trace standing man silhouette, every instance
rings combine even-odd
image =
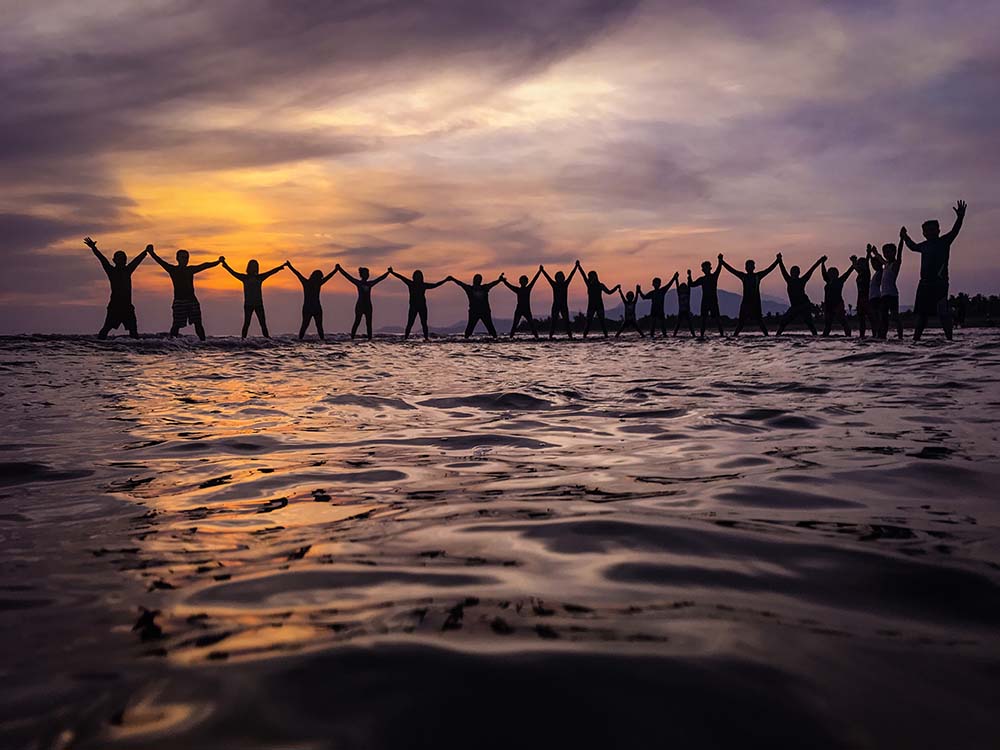
[[[493,321],[489,300],[489,292],[505,278],[503,272],[496,280],[487,284],[483,284],[483,278],[481,274],[476,274],[471,285],[460,281],[452,276],[447,279],[459,285],[467,295],[469,305],[467,326],[464,333],[464,338],[469,339],[477,323],[482,321],[490,336],[496,340],[497,334]]]
[[[216,266],[225,261],[222,255],[217,260],[196,265],[189,265],[189,252],[180,248],[176,253],[177,265],[170,264],[159,257],[151,245],[147,249],[150,255],[169,275],[173,284],[172,323],[169,336],[176,337],[181,328],[193,323],[197,336],[201,341],[205,341],[206,337],[203,325],[200,304],[195,294],[194,285],[194,276],[203,271]]]
[[[776,256],[774,262],[762,272],[755,271],[755,263],[752,259],[745,262],[745,272],[738,271],[721,258],[720,261],[727,270],[742,281],[743,291],[738,321],[733,336],[738,336],[747,320],[756,320],[763,334],[767,337],[768,331],[763,316],[760,289],[760,282],[779,265],[779,256]]]
[[[425,291],[439,287],[448,281],[448,278],[432,283],[425,282],[422,271],[418,269],[414,271],[411,280],[389,268],[389,273],[404,283],[408,287],[409,297],[408,316],[404,336],[404,340],[409,338],[414,323],[419,315],[424,341],[429,339],[427,303]]]
[[[777,256],[780,270],[786,282],[789,304],[789,309],[783,317],[775,334],[780,336],[788,325],[797,318],[803,319],[813,336],[818,335],[813,318],[813,305],[806,291],[807,283],[818,266],[826,260],[827,256],[823,256],[814,263],[805,274],[801,274],[801,269],[796,265],[789,270],[785,268],[781,252]]]
[[[240,338],[246,339],[252,318],[256,314],[262,335],[266,338],[270,338],[267,326],[262,295],[262,284],[268,278],[284,269],[287,264],[282,264],[262,274],[259,270],[259,262],[252,258],[247,264],[246,273],[239,273],[234,270],[223,260],[222,265],[225,270],[242,283],[244,292],[244,319]]]
[[[535,339],[539,338],[536,325],[531,311],[530,300],[531,291],[542,272],[542,266],[540,265],[535,275],[530,281],[526,275],[522,275],[519,279],[519,286],[515,286],[509,283],[505,278],[501,277],[505,286],[517,295],[517,300],[510,335],[513,340],[519,322],[522,318],[528,322],[531,331]]]
[[[679,271],[675,273],[666,286],[662,286],[662,280],[658,277],[652,278],[652,290],[648,293],[643,293],[637,289],[642,299],[651,300],[650,313],[650,325],[649,334],[651,339],[655,337],[656,328],[659,327],[664,338],[667,336],[667,327],[664,307],[666,294],[672,285],[679,282]]]
[[[573,336],[568,307],[568,288],[579,267],[578,263],[573,268],[568,278],[562,271],[557,271],[554,278],[550,276],[543,266],[541,267],[543,275],[552,287],[553,299],[550,317],[550,329],[549,338],[553,339],[557,321],[561,317],[565,322],[568,337],[572,340]]]
[[[98,339],[106,339],[111,330],[124,326],[131,338],[138,338],[137,321],[134,307],[132,303],[131,275],[154,247],[149,245],[129,263],[126,254],[120,250],[113,254],[113,264],[103,255],[92,238],[86,237],[83,242],[89,247],[100,262],[109,280],[111,291],[104,323],[98,334]]]
[[[722,269],[723,254],[719,253],[716,269],[712,272],[710,261],[705,261],[700,265],[704,275],[693,281],[689,269],[688,274],[688,287],[700,286],[702,290],[700,309],[701,317],[701,338],[705,337],[706,326],[709,317],[715,317],[720,336],[725,336],[724,332],[718,300],[718,279]]]
[[[925,221],[921,227],[926,241],[915,244],[909,236],[905,227],[901,227],[900,234],[903,241],[910,250],[921,254],[920,277],[917,290],[915,304],[916,321],[914,332],[914,340],[920,340],[930,314],[936,314],[941,322],[947,339],[951,341],[953,334],[953,326],[948,301],[948,270],[951,246],[962,227],[967,208],[966,202],[960,199],[953,209],[956,215],[956,219],[951,230],[944,235],[940,235],[940,223],[936,220]]]
[[[370,272],[368,268],[362,267],[358,268],[359,278],[353,277],[337,263],[333,273],[339,272],[356,287],[358,296],[355,308],[355,315],[350,335],[353,341],[362,318],[366,319],[366,331],[368,340],[372,340],[372,318],[373,310],[371,294],[373,287],[388,277],[391,269],[374,279],[370,279]]]

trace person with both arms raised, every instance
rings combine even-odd
[[[828,258],[824,255],[816,261],[804,275],[798,265],[793,265],[790,270],[786,269],[783,261],[782,254],[778,252],[777,257],[780,270],[786,282],[789,301],[789,308],[783,316],[775,335],[781,335],[788,325],[796,319],[803,319],[813,336],[818,335],[813,318],[813,305],[806,291],[807,284],[815,270]]]
[[[151,245],[147,249],[150,255],[169,275],[173,284],[172,325],[169,335],[176,338],[181,328],[193,323],[198,338],[203,342],[206,338],[200,305],[194,291],[194,276],[203,271],[221,264],[225,259],[221,255],[217,260],[196,265],[189,265],[189,252],[180,248],[176,253],[177,265],[171,264],[161,259]]]
[[[467,284],[451,276],[447,277],[447,281],[452,281],[464,290],[468,299],[468,322],[464,334],[465,339],[470,338],[478,322],[482,321],[492,339],[497,339],[497,334],[493,320],[489,300],[489,291],[504,280],[505,276],[502,272],[496,280],[487,284],[483,284],[483,278],[481,274],[475,274],[472,284]]]
[[[527,322],[535,339],[539,338],[537,328],[531,311],[530,300],[531,292],[534,286],[542,272],[542,266],[540,265],[535,275],[530,281],[526,275],[522,275],[519,279],[519,286],[514,286],[501,276],[501,280],[507,288],[514,292],[517,298],[510,335],[513,340],[518,324],[522,318]]]
[[[585,328],[583,334],[584,339],[588,335],[595,316],[600,323],[604,338],[608,336],[603,298],[604,294],[610,295],[620,290],[620,285],[610,289],[601,282],[596,271],[584,272],[581,263],[577,259],[576,264],[585,280],[588,296],[588,304]]]
[[[263,274],[259,272],[259,262],[252,258],[247,264],[246,273],[238,273],[230,267],[224,258],[222,264],[223,268],[243,284],[244,296],[244,319],[240,338],[246,339],[252,318],[256,314],[263,337],[270,338],[263,304],[262,291],[262,285],[264,281],[284,269],[287,264],[282,264],[271,269]]]
[[[550,276],[543,266],[540,267],[543,275],[550,284],[552,289],[553,299],[550,317],[550,327],[549,338],[553,339],[558,319],[562,318],[566,324],[567,337],[572,339],[573,335],[568,306],[568,287],[579,269],[579,264],[575,264],[568,277],[561,271],[557,271],[554,278]]]
[[[959,200],[954,208],[956,219],[951,230],[944,235],[940,235],[940,223],[936,220],[925,221],[922,226],[925,242],[916,243],[910,238],[905,227],[901,228],[900,235],[904,243],[910,250],[921,254],[920,275],[914,308],[916,315],[914,334],[914,340],[920,340],[930,315],[936,314],[941,322],[947,339],[952,340],[953,327],[948,295],[950,248],[962,227],[967,208],[965,201]]]
[[[335,266],[334,273],[340,273],[356,287],[358,296],[355,307],[355,315],[350,335],[352,340],[354,340],[362,318],[366,319],[366,334],[369,341],[373,338],[372,323],[373,308],[372,301],[372,288],[388,277],[391,269],[371,280],[369,268],[363,267],[358,268],[359,278],[352,277],[339,263]]]
[[[447,282],[448,278],[433,283],[425,282],[422,270],[414,270],[412,278],[408,278],[394,271],[390,266],[388,272],[407,286],[409,295],[408,314],[404,336],[404,340],[409,338],[414,323],[419,316],[422,329],[423,337],[425,341],[429,339],[427,302],[426,297],[426,290],[437,288]]]
[[[704,339],[708,318],[713,317],[717,324],[720,336],[725,336],[720,310],[718,296],[718,279],[722,269],[723,254],[719,253],[718,262],[714,271],[712,271],[710,261],[704,261],[701,265],[703,275],[697,279],[692,280],[690,270],[688,270],[688,285],[690,289],[696,286],[701,286],[701,296],[700,311],[701,315],[700,338]]]
[[[763,271],[757,272],[755,268],[755,261],[749,259],[745,263],[745,271],[738,271],[720,257],[720,261],[727,270],[742,281],[743,291],[738,320],[733,336],[738,336],[748,320],[756,320],[763,334],[767,337],[768,331],[763,316],[760,289],[760,282],[777,267],[779,262],[777,255],[774,262]]]
[[[662,286],[662,280],[658,277],[652,278],[652,289],[646,294],[637,289],[642,299],[650,300],[650,325],[649,334],[651,339],[655,337],[656,328],[659,327],[664,338],[667,336],[667,328],[665,312],[665,297],[671,286],[678,283],[680,273],[676,272],[666,286]]]
[[[319,339],[325,339],[323,324],[323,311],[320,299],[321,288],[335,275],[336,269],[324,276],[321,270],[317,269],[312,272],[308,278],[304,277],[290,262],[286,260],[286,265],[295,275],[299,280],[303,289],[302,321],[299,333],[298,339],[303,340],[310,321],[314,321]]]
[[[148,253],[153,250],[153,246],[149,245],[129,263],[125,252],[118,250],[113,255],[113,263],[109,262],[92,238],[86,237],[84,242],[98,259],[109,280],[111,291],[104,323],[98,334],[98,339],[106,339],[110,331],[122,325],[127,330],[131,338],[138,338],[136,313],[132,301],[132,293],[131,278],[133,273],[144,260]]]

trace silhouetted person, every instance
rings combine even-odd
[[[100,262],[109,280],[111,290],[104,323],[98,334],[98,339],[106,339],[110,331],[123,325],[133,339],[138,337],[136,313],[132,301],[131,275],[154,247],[149,245],[129,263],[126,254],[120,250],[113,253],[113,264],[108,261],[92,238],[87,237],[83,240]]]
[[[531,331],[535,338],[539,337],[530,306],[530,294],[542,271],[542,265],[538,270],[535,275],[530,281],[526,275],[519,276],[519,286],[511,285],[503,276],[501,279],[506,287],[516,294],[517,300],[510,334],[510,338],[514,338],[515,332],[519,323],[522,318],[528,322]]]
[[[224,262],[223,255],[214,261],[191,266],[189,262],[189,252],[180,248],[176,253],[177,265],[170,264],[159,257],[151,245],[148,249],[150,255],[169,275],[173,284],[172,325],[170,332],[170,338],[177,336],[181,328],[193,323],[198,338],[204,342],[206,337],[202,322],[201,309],[194,290],[194,275]]]
[[[901,238],[910,250],[921,254],[920,278],[917,290],[915,304],[916,321],[914,331],[914,340],[920,340],[929,315],[936,314],[941,321],[946,337],[950,340],[953,334],[951,314],[948,304],[948,269],[951,245],[957,236],[962,226],[968,205],[960,199],[954,208],[956,219],[951,230],[944,235],[940,235],[940,226],[938,221],[934,220],[925,221],[921,227],[926,241],[919,243],[914,243],[903,226],[901,230]]]
[[[696,280],[692,280],[690,270],[688,270],[688,281],[689,287],[700,286],[702,291],[700,310],[701,315],[700,336],[704,339],[707,322],[710,316],[716,320],[720,336],[725,336],[724,332],[718,300],[718,279],[722,269],[723,255],[719,254],[716,269],[712,271],[710,261],[705,261],[700,265],[703,275]]]
[[[446,278],[461,287],[467,295],[469,307],[467,326],[464,333],[464,338],[468,339],[472,334],[478,321],[482,321],[490,336],[495,339],[497,335],[492,316],[489,300],[489,292],[505,278],[503,273],[496,280],[487,284],[483,284],[482,274],[476,274],[471,285],[460,281],[452,276]]]
[[[542,266],[543,274],[552,287],[553,299],[550,318],[550,328],[549,339],[553,338],[558,319],[562,318],[565,322],[568,338],[573,338],[572,329],[568,307],[568,288],[579,267],[575,265],[568,277],[561,271],[557,271],[553,279]]]
[[[872,271],[869,286],[868,302],[869,318],[871,325],[873,338],[880,338],[882,333],[882,311],[881,286],[885,265],[884,260],[874,245],[868,244],[866,250],[867,257],[871,265]]]
[[[355,315],[350,335],[352,340],[356,338],[356,333],[362,319],[366,319],[366,332],[368,341],[372,339],[372,316],[373,310],[371,294],[373,287],[389,276],[389,270],[374,279],[370,279],[370,272],[368,268],[364,267],[358,268],[359,278],[352,277],[338,262],[333,273],[339,272],[356,287],[358,295],[355,307]]]
[[[336,268],[324,277],[321,270],[314,270],[308,278],[305,277],[287,260],[286,265],[296,276],[301,282],[304,295],[302,313],[302,321],[299,333],[299,340],[303,340],[311,319],[315,324],[319,339],[325,339],[323,324],[323,311],[320,299],[320,293],[322,286],[330,280],[336,273]]]
[[[843,288],[847,279],[858,267],[858,263],[853,263],[847,271],[841,275],[836,267],[827,268],[825,264],[826,256],[821,261],[821,273],[825,281],[824,292],[824,327],[823,336],[829,336],[833,323],[839,320],[847,337],[851,335],[851,330],[847,318],[843,294]]]
[[[427,310],[426,291],[439,287],[449,280],[446,278],[434,283],[425,282],[422,271],[418,269],[413,272],[413,277],[409,279],[390,268],[388,270],[391,275],[400,280],[407,286],[409,294],[409,305],[407,321],[404,335],[404,339],[408,339],[415,321],[419,315],[424,340],[429,339],[429,335],[427,319],[428,315]]]
[[[877,327],[869,305],[869,297],[871,282],[871,269],[868,257],[851,256],[851,261],[856,273],[857,298],[856,311],[859,328],[859,337],[865,338],[866,319],[875,335]]]
[[[243,284],[244,296],[244,319],[240,338],[247,338],[252,316],[256,314],[263,337],[269,338],[262,296],[262,283],[269,277],[283,270],[286,264],[282,264],[262,274],[259,271],[259,265],[257,260],[252,259],[247,264],[246,273],[235,272],[224,259],[221,266]]]
[[[796,319],[803,319],[813,336],[817,335],[813,317],[813,305],[806,291],[806,285],[817,267],[827,259],[824,255],[814,263],[805,274],[801,274],[801,269],[796,265],[789,270],[785,268],[781,252],[777,256],[780,270],[786,282],[789,301],[789,308],[783,316],[775,335],[781,335],[788,325]]]
[[[623,319],[615,335],[617,339],[621,334],[626,328],[633,328],[641,337],[645,336],[639,327],[637,321],[636,309],[641,293],[640,285],[637,284],[634,292],[622,293],[619,284],[618,292],[624,307],[624,314]]]
[[[652,290],[648,293],[643,293],[637,288],[638,292],[642,299],[650,300],[650,326],[649,333],[651,340],[655,335],[656,328],[659,327],[663,337],[667,337],[667,327],[665,313],[665,302],[666,294],[672,285],[678,283],[679,275],[676,272],[664,288],[660,277],[652,278]]]
[[[678,315],[673,334],[676,338],[682,321],[686,321],[692,337],[696,337],[690,305],[691,293],[689,284],[681,282],[677,286],[678,308]]]
[[[890,322],[894,322],[897,332],[897,338],[903,339],[903,325],[899,313],[899,293],[897,285],[898,275],[901,269],[903,241],[901,236],[897,246],[890,243],[884,244],[882,250],[885,262],[880,288],[881,300],[880,336],[887,338]]]
[[[604,294],[612,294],[620,289],[620,285],[610,289],[601,282],[596,271],[584,272],[579,260],[575,263],[585,280],[588,297],[588,304],[585,328],[583,334],[584,338],[588,335],[595,316],[599,320],[604,337],[608,336],[603,298]]]
[[[738,271],[721,258],[719,262],[731,273],[742,281],[743,291],[737,324],[733,336],[739,335],[748,320],[756,320],[763,334],[768,336],[768,331],[763,316],[760,289],[760,284],[763,279],[776,268],[779,262],[776,255],[774,262],[762,272],[755,271],[755,263],[752,259],[745,262],[745,272]]]

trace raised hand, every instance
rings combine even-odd
[[[718,260],[721,261],[725,258],[724,257],[723,253],[719,253],[718,256]]]
[[[146,248],[144,249],[148,252],[153,252],[154,248],[153,244],[147,244]]]
[[[956,205],[953,209],[958,217],[962,217],[965,213],[967,208],[967,203],[963,200],[959,200]]]
[[[821,255],[820,261],[824,263],[828,260],[828,256],[827,255],[823,255],[822,257]]]
[[[900,238],[904,238],[908,237],[908,232],[906,227],[902,226],[900,229],[900,233],[899,234]]]
[[[390,266],[387,268],[388,272],[393,273],[393,267]]]
[[[96,242],[92,238],[88,236],[83,240],[86,245],[92,249],[96,249]]]
[[[782,260],[782,254],[783,253],[779,252],[777,253],[776,254],[776,259],[780,261]]]
[[[225,256],[221,256],[221,254],[218,259],[219,262],[221,263],[225,263],[226,261]]]

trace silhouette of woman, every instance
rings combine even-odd
[[[850,274],[857,270],[858,264],[852,261],[851,267],[841,275],[836,267],[827,268],[825,263],[826,257],[821,258],[821,274],[825,280],[824,293],[824,327],[823,336],[829,336],[833,323],[839,319],[846,336],[851,336],[851,329],[846,314],[845,304],[843,298],[843,286]]]
[[[412,279],[408,279],[389,267],[388,272],[407,286],[409,294],[409,303],[408,316],[405,330],[404,339],[409,338],[415,320],[419,315],[424,340],[429,339],[427,316],[426,290],[439,287],[448,281],[447,278],[435,283],[425,282],[422,270],[414,270]]]
[[[688,284],[682,282],[677,284],[678,310],[678,315],[673,334],[676,338],[682,321],[686,321],[692,337],[696,337],[690,305],[691,292]]]
[[[324,277],[321,270],[314,270],[307,279],[287,260],[285,264],[296,276],[301,282],[304,295],[302,313],[302,322],[299,333],[299,339],[303,340],[310,321],[314,320],[317,333],[320,339],[325,339],[323,324],[323,312],[320,300],[320,288],[336,274],[336,268]]]
[[[516,294],[517,300],[510,335],[510,339],[514,337],[518,324],[522,318],[527,321],[534,338],[539,338],[535,321],[532,314],[530,304],[530,294],[542,271],[542,267],[540,266],[535,275],[530,281],[526,275],[522,275],[519,279],[519,286],[511,285],[503,276],[501,279],[506,287]]]
[[[865,339],[866,318],[874,335],[876,331],[876,322],[873,318],[869,304],[869,296],[871,281],[871,271],[868,257],[860,257],[851,255],[852,266],[856,272],[857,299],[856,304],[856,312],[859,328],[859,336]]]
[[[738,271],[720,257],[720,261],[727,270],[742,281],[743,291],[737,326],[733,335],[737,337],[748,320],[756,320],[763,334],[767,337],[768,331],[763,318],[760,290],[760,282],[778,266],[779,262],[777,255],[774,262],[762,272],[755,271],[755,263],[752,259],[745,262],[745,272]]]
[[[389,276],[389,270],[374,279],[370,279],[370,270],[365,267],[360,267],[358,271],[360,279],[353,277],[337,263],[333,273],[339,272],[357,288],[358,297],[355,307],[355,315],[350,335],[352,340],[355,339],[357,330],[363,317],[366,321],[367,340],[372,340],[372,316],[373,310],[371,294],[373,287]]]
[[[627,327],[631,327],[644,339],[644,335],[637,323],[636,309],[641,293],[640,285],[637,284],[634,293],[633,290],[623,295],[619,284],[618,292],[624,307],[624,317],[614,338],[618,338]]]
[[[491,337],[497,339],[497,333],[493,322],[489,300],[489,292],[505,278],[503,273],[494,281],[487,284],[483,284],[482,274],[476,274],[471,285],[460,281],[452,276],[447,277],[447,281],[452,281],[461,287],[467,295],[469,307],[468,316],[468,323],[463,337],[469,339],[477,323],[482,321]]]
[[[797,318],[801,318],[807,325],[813,336],[817,335],[813,317],[813,305],[806,292],[806,286],[814,271],[825,261],[827,256],[823,256],[814,263],[805,274],[801,274],[801,269],[796,265],[789,270],[785,268],[781,252],[777,256],[780,270],[786,282],[789,301],[789,308],[783,316],[775,335],[781,335],[788,325]]]
[[[246,273],[240,273],[233,270],[224,259],[222,263],[223,268],[243,284],[244,296],[244,319],[240,338],[246,339],[252,316],[256,314],[262,334],[265,338],[270,338],[267,326],[262,297],[262,283],[269,277],[281,271],[286,267],[284,263],[262,274],[259,271],[259,265],[257,260],[253,259],[247,263]]]
[[[882,311],[881,288],[885,265],[884,260],[874,245],[868,244],[866,250],[867,257],[871,264],[872,272],[869,285],[868,306],[873,338],[880,338],[882,334]]]
[[[722,269],[723,254],[719,254],[716,269],[712,271],[710,261],[705,261],[701,264],[702,276],[695,280],[691,278],[690,269],[688,273],[688,284],[690,288],[701,286],[701,300],[700,309],[701,321],[700,326],[701,330],[700,337],[704,338],[708,319],[713,316],[716,321],[720,336],[725,336],[720,311],[718,297],[718,279]]]
[[[588,335],[595,315],[600,322],[604,338],[608,336],[603,298],[604,293],[610,295],[620,290],[620,285],[610,289],[601,282],[596,271],[584,272],[579,260],[575,262],[585,280],[588,296],[588,305],[585,329],[583,333],[584,339]]]
[[[550,329],[549,338],[553,339],[558,319],[561,317],[565,322],[568,339],[573,337],[568,307],[568,288],[579,267],[577,263],[567,278],[562,271],[557,271],[554,278],[550,276],[542,265],[541,269],[543,274],[552,287],[553,299],[550,317]]]
[[[129,263],[126,254],[120,250],[113,254],[113,264],[102,254],[93,238],[85,237],[84,242],[98,259],[109,280],[111,292],[107,308],[105,321],[98,334],[98,339],[106,339],[110,331],[124,325],[131,338],[138,338],[136,314],[132,301],[131,275],[153,248],[149,245]]]
[[[898,246],[891,243],[883,244],[882,252],[886,263],[883,273],[880,290],[882,307],[881,334],[883,338],[887,338],[890,319],[895,324],[897,331],[897,338],[903,339],[903,324],[899,314],[899,293],[897,285],[897,280],[901,267],[904,241],[901,235]]]
[[[648,293],[644,293],[637,287],[638,292],[642,299],[651,300],[649,334],[651,339],[655,337],[656,326],[660,326],[663,338],[667,336],[667,327],[664,307],[666,294],[672,285],[679,282],[679,273],[675,273],[665,287],[661,286],[662,282],[660,278],[656,277],[652,279],[652,290]]]

